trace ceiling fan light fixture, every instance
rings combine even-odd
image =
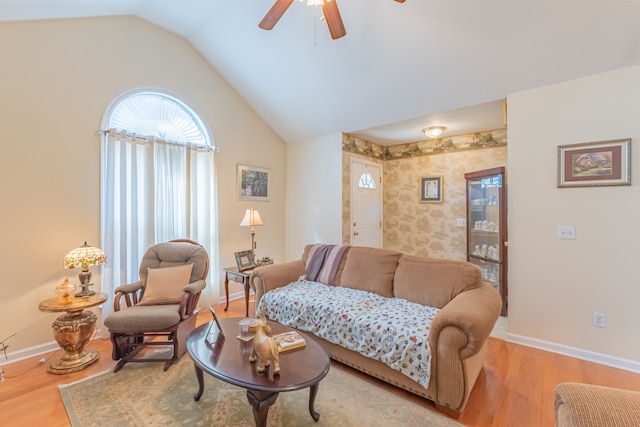
[[[423,129],[423,133],[424,133],[426,137],[431,139],[440,136],[446,128],[447,127],[441,126],[431,126],[433,127],[428,127]]]
[[[307,5],[310,6],[323,6],[324,4],[324,0],[307,0]],[[301,2],[305,0],[300,0]],[[329,1],[331,0],[327,0]]]

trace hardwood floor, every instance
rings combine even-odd
[[[492,426],[537,427],[554,425],[553,400],[554,388],[558,383],[568,381],[591,383],[640,391],[640,375],[514,344],[510,344],[498,339],[490,338],[486,364],[472,392],[466,409],[458,421],[467,426],[487,427]],[[61,350],[45,355],[46,363],[38,363],[42,356],[4,366],[5,380],[0,383],[0,424],[4,426],[25,426],[46,425],[50,427],[68,427],[69,423],[56,385],[69,383],[111,369],[115,363],[111,358],[111,345],[108,339],[95,339],[87,348],[101,352],[101,358],[97,363],[82,371],[63,375],[47,374],[47,368],[51,360],[60,356]],[[336,364],[334,368],[347,370],[375,385],[407,398],[429,410],[435,410],[432,403],[359,373],[345,366]],[[222,306],[217,306],[216,311],[222,317],[244,317],[244,300],[231,301],[229,312],[224,312]],[[204,309],[198,316],[198,324],[211,320],[211,314]]]

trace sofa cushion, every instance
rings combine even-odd
[[[341,278],[346,260],[346,253],[350,250],[351,246],[334,246],[337,247],[344,248],[340,261],[333,275],[332,285],[339,286],[341,282]],[[304,249],[301,258],[305,265],[305,269],[309,262],[309,257],[316,246],[323,246],[318,244],[307,244]]]
[[[457,295],[467,289],[473,288],[481,284],[481,272],[476,266],[465,261],[434,259],[405,255],[399,259],[394,280],[394,296],[432,307],[442,308]]]
[[[395,272],[401,253],[394,251],[376,248],[360,247],[351,247],[347,254],[344,268],[340,282],[340,286],[377,293],[385,297],[394,297],[393,284]]]
[[[149,268],[144,293],[139,305],[168,304],[172,304],[179,303],[183,293],[183,289],[188,285],[194,264],[186,264],[184,265],[161,268]]]
[[[338,273],[344,265],[343,259],[345,254],[349,247],[345,245],[323,245],[319,244],[313,246],[309,252],[305,268],[305,279],[318,282],[332,286],[336,284],[336,278]]]

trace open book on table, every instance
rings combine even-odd
[[[306,345],[306,343],[302,335],[295,331],[292,331],[273,335],[273,339],[275,340],[278,345],[279,351],[282,352],[293,349],[302,347]]]

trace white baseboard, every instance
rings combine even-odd
[[[538,349],[579,359],[619,369],[636,373],[640,373],[640,362],[610,355],[547,341],[511,333],[507,333],[505,340],[508,342]]]
[[[24,349],[11,352],[12,351],[7,351],[7,360],[0,360],[0,366],[6,365],[23,360],[27,359],[61,349],[56,341],[51,341],[46,343]]]
[[[12,351],[7,351],[7,359],[0,361],[0,366],[8,365],[20,361],[44,354],[59,350],[61,352],[60,355],[64,354],[64,351],[55,340],[49,342],[24,349],[11,352]],[[98,327],[90,341],[92,341],[98,338],[106,338],[101,336],[102,334],[102,329]]]
[[[244,300],[245,296],[244,291],[240,291],[230,294],[229,295],[229,301],[233,301],[239,299],[240,299]],[[226,297],[222,294],[219,298],[219,304],[226,304]],[[249,296],[251,300],[251,298],[254,294],[254,292],[250,290]]]

